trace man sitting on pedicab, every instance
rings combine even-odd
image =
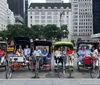
[[[24,50],[24,55],[27,60],[28,60],[31,52],[30,48],[29,48],[27,44],[26,47]]]
[[[0,47],[0,65],[3,64],[6,54],[6,52],[2,49]]]

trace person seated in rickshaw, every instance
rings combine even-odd
[[[19,48],[22,52],[24,55],[24,53],[23,49],[21,45],[19,45],[18,50]]]
[[[68,46],[66,54],[68,55],[69,59],[69,64],[71,60],[71,64],[72,62],[72,61],[74,58],[73,54],[74,56],[74,50],[71,50]]]
[[[43,58],[43,62],[44,64],[48,64],[48,60],[49,56],[48,58],[48,53],[46,48],[44,48],[42,54]]]
[[[16,56],[21,57],[22,56],[23,57],[24,56],[22,50],[21,49],[17,49],[16,53],[15,54]]]
[[[2,49],[0,47],[0,65],[3,64],[6,54],[6,52]]]
[[[91,57],[95,57],[96,59],[96,66],[98,66],[98,51],[99,50],[95,49],[94,45],[91,49],[91,54],[90,52],[91,56]]]
[[[92,56],[90,55],[91,51],[89,48],[89,46],[87,46],[85,52],[86,52],[86,56],[89,56],[87,57]]]
[[[58,63],[62,63],[62,53],[60,48],[58,48],[55,52],[55,59],[56,65]]]
[[[24,55],[28,61],[31,51],[30,49],[27,44],[26,47],[24,50]]]
[[[86,52],[84,48],[84,46],[82,46],[80,50],[79,50],[77,54],[78,54],[78,58],[77,61],[79,65],[80,65],[83,59],[86,54]]]

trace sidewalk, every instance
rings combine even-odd
[[[100,80],[98,79],[13,79],[9,80],[0,80],[0,85],[100,85]]]

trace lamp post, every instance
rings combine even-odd
[[[65,11],[64,11],[60,13],[60,30],[61,28],[61,20],[63,15],[65,15]]]

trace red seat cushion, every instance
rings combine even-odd
[[[96,57],[85,56],[83,60],[83,64],[88,65],[90,65],[94,63],[92,62],[96,60]],[[93,58],[93,59],[92,60],[92,58]]]

